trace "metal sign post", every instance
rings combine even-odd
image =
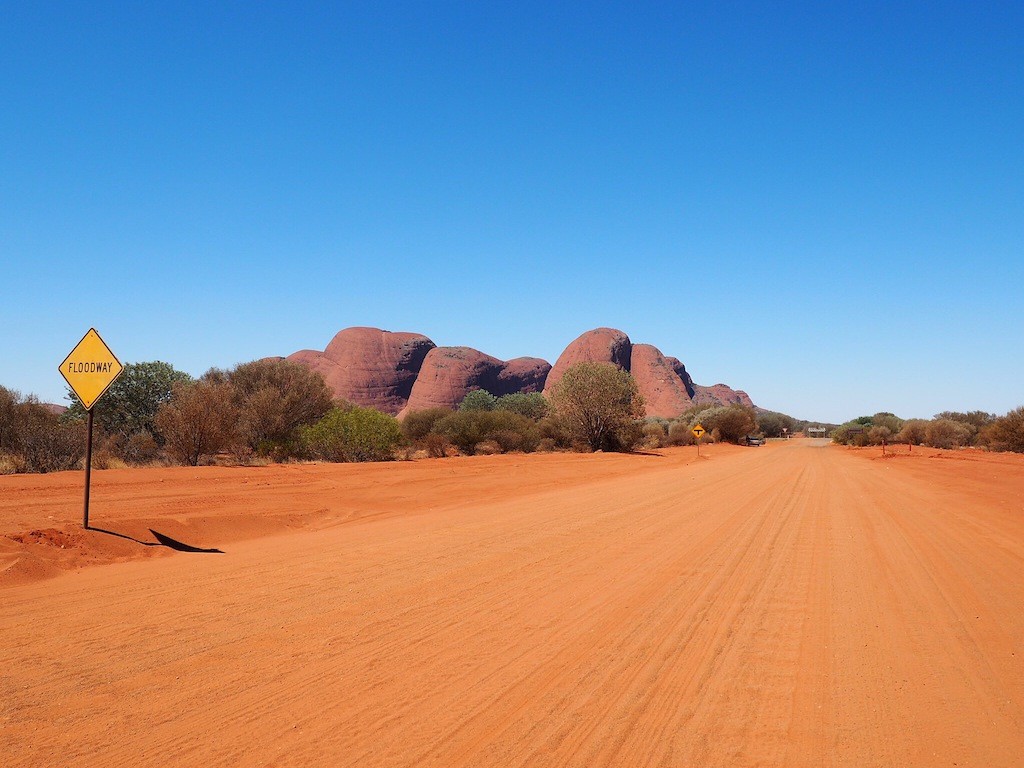
[[[91,409],[88,411],[87,424],[87,435],[85,465],[84,499],[83,518],[83,528],[89,529],[89,509],[91,478],[92,449],[93,445],[93,427],[94,415]]]
[[[87,434],[86,443],[83,527],[89,529],[89,509],[94,416],[93,407],[123,370],[123,366],[95,330],[91,328],[60,365],[59,371],[87,411]]]
[[[698,424],[692,428],[692,433],[696,439],[697,443],[697,456],[700,457],[700,451],[701,439],[705,431],[702,425]]]

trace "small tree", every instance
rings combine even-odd
[[[399,422],[393,417],[370,408],[353,407],[349,408],[335,408],[316,423],[302,428],[300,434],[301,444],[315,458],[337,462],[385,461],[393,458],[395,450],[402,441],[403,436]]]
[[[333,406],[333,396],[321,374],[297,363],[281,359],[266,359],[239,365],[225,376],[234,390],[234,401],[239,411],[239,434],[251,449],[266,454],[288,455],[297,441],[297,432],[300,427],[314,423],[327,414]],[[211,371],[211,381],[224,377],[223,372]]]
[[[558,418],[575,440],[593,450],[631,450],[643,436],[638,425],[644,414],[644,403],[633,377],[627,372],[609,363],[582,362],[569,367],[551,392],[551,401]]]
[[[193,383],[180,383],[175,385],[171,400],[160,408],[156,417],[156,425],[164,437],[167,452],[179,462],[196,467],[202,459],[229,446],[233,438],[238,411],[233,401],[233,391],[229,384],[200,381]]]

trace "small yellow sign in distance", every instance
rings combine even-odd
[[[701,438],[705,431],[706,430],[699,424],[692,428],[692,433],[697,439]]]
[[[86,410],[90,410],[124,369],[122,365],[94,328],[91,328],[61,364],[59,370],[61,374],[81,401]]]

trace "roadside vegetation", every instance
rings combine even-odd
[[[948,411],[937,414],[931,419],[902,419],[891,413],[884,412],[859,417],[841,425],[832,432],[832,440],[839,444],[857,446],[880,445],[884,443],[896,443],[946,449],[973,447],[996,451],[1024,452],[1024,406],[1001,416],[983,411],[959,412]]]
[[[470,391],[456,409],[436,408],[404,413],[402,419],[335,399],[320,374],[283,359],[268,359],[245,363],[228,370],[212,369],[197,380],[161,361],[130,364],[94,409],[94,467],[100,469],[155,465],[245,464],[309,460],[349,462],[544,451],[633,451],[694,444],[693,428],[699,424],[707,431],[703,441],[741,443],[750,435],[777,439],[798,433],[812,424],[784,414],[739,406],[696,405],[672,419],[644,418],[644,402],[630,374],[610,364],[581,363],[569,368],[547,398],[539,393],[498,396],[483,390]],[[37,398],[0,387],[0,474],[80,469],[85,449],[85,410],[69,390],[67,410],[38,402]],[[832,429],[833,442],[849,445],[878,445],[885,441],[944,448],[975,447],[991,450],[1024,452],[1024,406],[1001,416],[980,411],[939,413],[931,420],[902,419],[889,412],[860,417]]]

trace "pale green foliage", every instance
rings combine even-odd
[[[313,457],[327,461],[346,462],[383,461],[394,458],[394,452],[403,440],[401,427],[396,418],[370,408],[353,407],[333,409],[315,424],[304,427],[300,430],[300,441],[305,450]]]
[[[595,450],[632,450],[642,437],[640,420],[644,417],[644,401],[632,376],[627,372],[609,363],[582,362],[569,367],[551,391],[551,402],[558,419],[576,442]]]
[[[497,398],[496,410],[510,411],[534,420],[538,421],[546,416],[550,408],[548,401],[542,393],[514,393]]]
[[[497,398],[485,390],[479,389],[468,392],[465,396],[459,406],[459,411],[493,411],[497,404]]]

